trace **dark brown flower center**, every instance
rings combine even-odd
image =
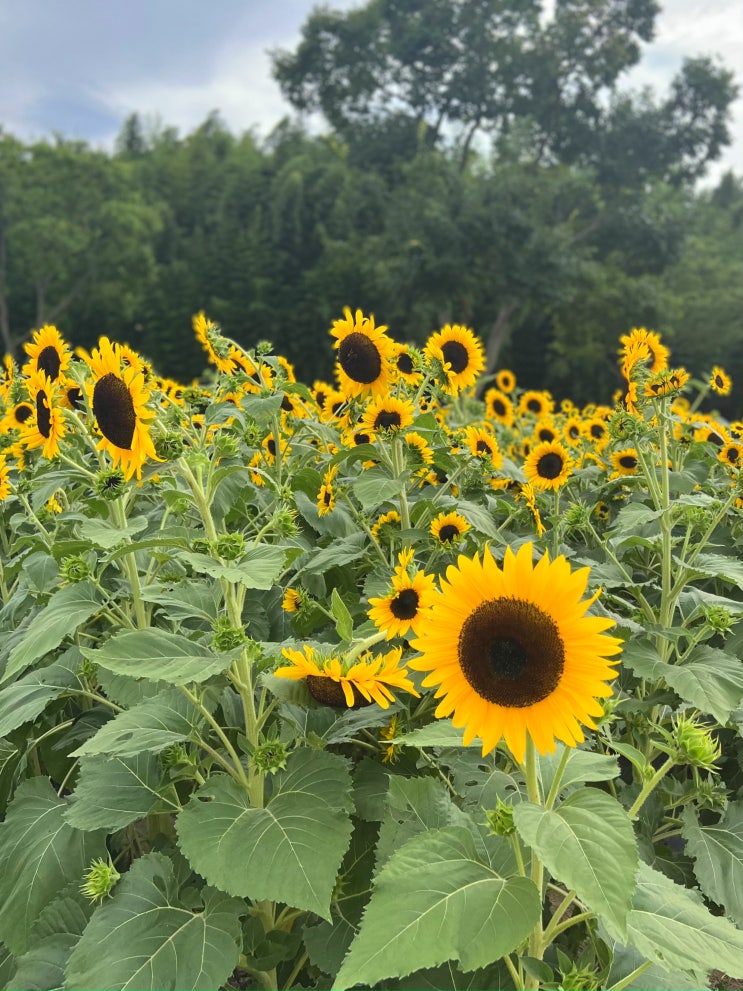
[[[736,463],[740,458],[741,452],[737,447],[731,446],[725,453],[727,460],[731,463]]]
[[[465,370],[469,364],[469,352],[463,344],[457,341],[447,341],[442,347],[442,352],[446,363],[450,365],[453,372],[459,374]]]
[[[380,353],[373,341],[365,334],[358,332],[353,332],[343,339],[339,346],[338,359],[342,369],[353,381],[365,384],[373,383],[378,379],[382,369],[382,361]]]
[[[459,536],[460,532],[459,527],[454,524],[449,523],[442,526],[439,532],[439,540],[443,543],[449,543]]]
[[[715,377],[715,383],[718,389],[723,389],[725,385],[723,378],[718,374]]]
[[[497,399],[497,398],[492,401],[491,406],[492,411],[495,416],[501,417],[506,415],[506,405],[501,399]]]
[[[414,369],[413,360],[409,353],[403,352],[398,355],[396,362],[396,366],[402,374],[409,375],[413,373]]]
[[[601,439],[605,435],[606,429],[603,424],[595,423],[590,425],[590,432],[591,436],[595,439]]]
[[[484,602],[473,611],[462,626],[458,644],[458,657],[463,674],[477,694],[491,702],[508,707],[523,707],[533,705],[550,695],[558,685],[564,666],[564,645],[557,626],[552,618],[532,602],[516,598],[501,598]]]
[[[538,439],[542,442],[550,442],[554,441],[556,436],[555,432],[552,429],[544,427],[546,428],[541,428],[538,432]]]
[[[544,479],[553,480],[559,476],[563,470],[564,464],[562,457],[558,454],[553,452],[549,452],[538,459],[536,466],[536,471],[539,477]]]
[[[386,410],[381,410],[375,419],[374,424],[375,428],[379,430],[399,428],[401,425],[401,416],[398,411]]]
[[[82,404],[82,393],[80,388],[76,386],[71,386],[66,391],[67,400],[74,409],[79,409]]]
[[[637,466],[637,460],[636,456],[632,455],[624,455],[619,458],[619,463],[622,468],[629,470],[634,470]]]
[[[93,392],[93,411],[99,428],[106,439],[120,449],[131,450],[131,445],[136,425],[136,416],[133,401],[125,382],[113,373],[108,373],[96,382]]]
[[[17,423],[22,424],[33,414],[33,410],[31,406],[24,403],[25,404],[20,404],[15,408],[14,417]]]
[[[401,620],[409,620],[414,618],[418,612],[419,597],[418,592],[411,588],[403,590],[390,601],[390,610],[395,618]]]
[[[51,413],[49,408],[45,391],[42,389],[37,392],[36,399],[36,410],[37,424],[39,431],[45,438],[49,438],[51,431]]]
[[[53,382],[58,378],[61,365],[61,359],[56,347],[49,345],[40,352],[37,359],[37,368],[45,372]]]
[[[542,412],[542,404],[540,400],[536,398],[531,398],[526,402],[527,409],[533,413],[538,414]]]
[[[348,708],[341,684],[325,676],[307,675],[306,679],[307,687],[311,695],[321,704],[337,708]],[[364,698],[358,690],[355,685],[351,684],[354,700],[353,708],[365,707],[373,703]]]

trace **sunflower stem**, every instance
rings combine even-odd
[[[564,746],[562,755],[545,803],[545,807],[548,811],[552,809],[556,800],[563,775],[565,769],[571,753],[571,748]]]
[[[648,781],[646,781],[632,806],[628,811],[628,817],[633,820],[646,800],[655,788],[676,763],[674,757],[669,756],[668,758]]]
[[[675,609],[675,602],[672,592],[673,573],[672,558],[672,528],[670,494],[670,477],[668,465],[668,445],[665,403],[654,402],[655,410],[659,423],[659,434],[661,485],[661,510],[660,522],[662,541],[661,589],[660,624],[664,629],[671,626]],[[656,646],[663,661],[667,660],[671,645],[665,637],[659,637]]]
[[[607,989],[607,991],[622,991],[630,985],[650,967],[652,962],[648,960],[638,966],[627,976]]]
[[[391,455],[394,473],[397,480],[402,482],[403,481],[404,461],[404,453],[402,449],[403,441],[397,436],[393,438],[391,445]],[[400,505],[401,527],[404,530],[409,530],[411,525],[406,489],[403,482],[399,497]]]
[[[528,731],[526,737],[526,745],[523,769],[527,787],[528,800],[535,805],[541,805],[541,794],[537,769],[536,749]],[[544,952],[541,910],[539,919],[529,938],[529,956],[541,961]],[[540,904],[543,898],[544,866],[534,849],[531,850],[531,879],[539,893]],[[538,991],[538,979],[528,976],[524,987],[526,991]]]
[[[517,991],[523,991],[524,985],[521,976],[511,960],[510,955],[504,955],[503,960],[511,976]]]
[[[121,562],[130,585],[135,616],[138,630],[148,628],[149,623],[144,603],[141,596],[141,589],[138,570],[133,550],[122,555]],[[116,499],[111,504],[111,513],[115,522],[121,530],[125,530],[127,525],[125,510],[120,499]],[[126,536],[124,541],[128,544],[132,543],[130,537]]]
[[[386,632],[376,632],[376,633],[360,641],[349,650],[344,656],[344,662],[348,664],[356,659],[362,653],[367,649],[386,639]]]

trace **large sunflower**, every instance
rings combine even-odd
[[[56,327],[52,325],[44,325],[41,329],[33,333],[32,342],[24,345],[24,349],[29,357],[29,361],[23,366],[23,374],[29,376],[37,371],[43,371],[53,383],[65,374],[69,366],[72,355],[69,347],[64,341]]]
[[[390,396],[381,396],[367,404],[360,425],[365,429],[373,433],[384,432],[394,432],[410,426],[413,422],[415,414],[415,408],[411,401]]]
[[[559,441],[540,443],[531,450],[524,464],[524,472],[528,480],[536,489],[545,490],[550,489],[555,491],[568,481],[573,462],[567,449]]]
[[[530,542],[514,554],[508,547],[502,569],[494,561],[487,547],[481,558],[460,556],[457,565],[448,567],[440,595],[413,646],[422,655],[408,663],[415,669],[429,673],[423,687],[438,685],[436,697],[442,699],[436,711],[436,717],[453,716],[453,726],[465,728],[463,744],[469,745],[476,735],[481,738],[483,756],[493,750],[503,737],[518,763],[523,761],[527,731],[540,753],[553,752],[556,738],[573,747],[584,739],[581,723],[595,729],[594,717],[602,716],[603,706],[595,699],[609,697],[613,691],[606,683],[615,676],[612,657],[621,651],[621,641],[603,633],[615,623],[609,619],[584,615],[594,599],[582,600],[589,574],[588,567],[573,572],[563,555],[551,562],[547,552],[534,566]]]
[[[400,666],[402,648],[396,648],[383,655],[372,656],[368,654],[349,663],[336,656],[324,657],[315,649],[305,644],[302,652],[289,648],[283,648],[282,653],[292,664],[276,669],[273,673],[277,676],[296,680],[306,679],[308,689],[315,699],[325,705],[352,708],[375,702],[383,709],[388,708],[390,701],[396,701],[389,686],[402,690],[419,697],[406,668]]]
[[[421,570],[416,570],[411,576],[410,571],[413,555],[413,550],[409,549],[400,553],[398,557],[399,563],[391,580],[391,588],[386,596],[369,598],[369,602],[372,607],[367,614],[379,630],[386,634],[387,639],[407,635],[410,631],[417,632],[435,596],[435,580],[433,576],[428,576]]]
[[[455,396],[463,389],[473,385],[485,366],[485,359],[482,344],[470,329],[464,326],[447,324],[440,330],[431,335],[425,345],[424,353],[428,359],[435,358],[441,362],[447,378],[446,391]]]
[[[337,358],[336,373],[341,389],[348,397],[386,395],[395,374],[392,362],[395,355],[395,343],[385,335],[386,326],[375,327],[374,316],[364,317],[363,312],[357,309],[354,316],[348,306],[344,310],[344,318],[335,321],[330,332],[336,339]]]
[[[151,437],[149,423],[153,416],[147,408],[150,392],[144,388],[144,374],[133,367],[123,367],[118,345],[111,343],[107,337],[101,337],[98,348],[92,350],[89,360],[92,376],[86,383],[86,391],[102,438],[97,449],[109,451],[115,467],[120,464],[128,481],[134,474],[140,479],[143,465],[147,459],[158,460]]]
[[[56,403],[54,386],[49,376],[42,369],[32,373],[27,384],[34,412],[25,422],[21,430],[21,441],[29,449],[41,448],[44,457],[51,460],[59,454],[59,442],[65,433],[64,415]]]

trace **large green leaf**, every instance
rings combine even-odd
[[[147,528],[147,520],[143,515],[128,520],[126,527],[121,528],[103,519],[87,519],[79,526],[79,533],[82,538],[103,549],[110,549],[125,540],[130,539]]]
[[[6,670],[2,680],[6,680],[24,669],[57,647],[67,635],[74,633],[78,627],[97,612],[101,606],[97,591],[90,582],[82,582],[61,588],[52,595],[46,605],[34,618],[22,641],[14,647],[9,656]]]
[[[645,864],[640,864],[637,880],[637,888],[627,922],[628,942],[635,947],[648,959],[668,970],[681,969],[706,973],[714,966],[735,979],[743,978],[743,932],[724,918],[711,915],[694,892],[680,886]]]
[[[188,739],[194,726],[200,722],[201,714],[183,693],[176,688],[168,688],[159,694],[119,714],[101,727],[96,734],[74,752],[73,756],[100,754],[116,754],[122,758],[145,752],[158,752],[171,745]]]
[[[334,987],[342,990],[358,983],[371,985],[385,978],[405,976],[420,968],[436,966],[450,960],[458,960],[465,971],[484,966],[514,950],[529,934],[540,917],[541,907],[538,891],[530,880],[519,876],[505,879],[479,858],[471,832],[463,827],[449,827],[422,833],[409,841],[390,858],[378,878],[358,933],[339,972]]]
[[[228,668],[234,658],[239,654],[239,650],[216,654],[207,647],[196,643],[183,636],[154,628],[136,631],[124,631],[114,636],[97,649],[83,648],[82,653],[86,658],[115,673],[164,681],[178,685],[204,681]]]
[[[363,509],[369,509],[391,499],[395,499],[400,494],[403,484],[401,479],[391,478],[387,472],[380,468],[371,468],[358,477],[354,482],[352,488]]]
[[[395,743],[422,748],[427,747],[463,747],[463,730],[454,728],[450,719],[439,719],[427,725],[403,734],[395,738]],[[473,743],[473,746],[478,747],[480,743]]]
[[[526,802],[519,803],[514,809],[514,819],[520,836],[537,854],[555,878],[577,892],[578,897],[601,917],[614,937],[626,940],[626,918],[631,906],[638,860],[638,851],[632,825],[626,812],[610,795],[592,788],[585,788],[572,794],[554,811]]]
[[[692,568],[696,576],[710,577],[722,580],[735,585],[743,590],[743,562],[737,557],[714,553],[701,553],[695,558]]]
[[[620,775],[616,757],[570,747],[568,751],[568,756],[560,781],[560,792],[579,783],[612,780]],[[544,790],[548,792],[553,783],[557,769],[566,749],[563,745],[558,745],[553,753],[539,756],[539,770]]]
[[[730,716],[731,712],[740,706],[743,699],[743,662],[738,658],[721,650],[705,645],[698,645],[684,663],[667,667],[664,673],[666,682],[680,697],[704,712],[713,715],[716,720],[724,725]]]
[[[92,914],[93,906],[79,891],[78,885],[73,883],[43,909],[32,931],[30,949],[17,960],[17,969],[10,982],[0,985],[10,991],[49,991],[65,988],[65,971],[70,954],[80,938]]]
[[[65,821],[64,815],[69,803],[57,797],[47,778],[38,777],[21,782],[8,809],[6,820],[0,826],[0,938],[17,956],[29,949],[31,928],[42,910],[71,880],[79,881],[92,858],[106,856],[105,834],[78,831]]]
[[[14,956],[7,947],[0,943],[0,988],[5,988],[9,983],[16,969],[16,965]]]
[[[58,697],[66,690],[78,684],[76,672],[80,655],[75,647],[56,662],[43,669],[31,671],[18,680],[0,689],[0,737],[33,720],[43,711],[48,703]]]
[[[171,861],[159,853],[150,853],[138,859],[118,883],[111,897],[95,911],[82,937],[70,956],[66,976],[68,989],[95,988],[104,991],[153,991],[168,988],[208,991],[221,986],[232,972],[239,958],[241,937],[240,917],[245,911],[245,903],[207,887],[201,892],[203,910],[193,911],[180,901]]]
[[[694,872],[702,890],[711,900],[723,906],[728,916],[743,927],[743,800],[729,803],[720,821],[712,826],[700,826],[693,811],[688,807],[683,814],[684,824],[682,834],[687,841],[686,852],[695,859]]]
[[[161,794],[166,785],[166,773],[156,756],[147,752],[128,757],[95,756],[82,758],[80,762],[80,774],[70,806],[64,816],[67,822],[81,830],[103,829],[113,832],[155,811],[177,812],[180,805]]]
[[[248,589],[270,589],[281,573],[284,567],[285,553],[281,547],[267,545],[251,548],[236,565],[224,565],[204,554],[186,553],[180,555],[180,559],[187,561],[198,572],[207,574],[216,579],[224,579],[233,584],[239,584]]]
[[[338,869],[350,840],[351,781],[346,762],[341,758],[323,751],[298,750],[288,758],[286,770],[276,775],[274,790],[265,808],[252,808],[244,789],[228,776],[215,776],[196,792],[176,821],[181,848],[195,870],[220,889],[238,896],[279,901],[329,918],[330,899]]]

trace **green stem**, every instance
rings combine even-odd
[[[123,555],[120,559],[131,589],[137,627],[144,630],[149,624],[144,603],[141,597],[141,589],[136,561],[133,551]],[[111,505],[111,511],[115,522],[122,530],[126,529],[127,522],[124,508],[120,500],[115,500]],[[130,537],[125,537],[126,543],[131,543]]]
[[[397,436],[393,438],[391,445],[391,457],[395,476],[398,481],[403,481],[404,462],[404,453],[402,449],[403,441]],[[409,530],[411,526],[407,495],[405,486],[403,482],[399,499],[400,505],[401,527],[404,530]]]
[[[517,991],[523,991],[524,985],[521,976],[511,960],[510,955],[504,955],[503,960],[511,976]]]
[[[556,930],[561,923],[562,918],[565,912],[572,903],[576,895],[576,891],[570,890],[565,895],[560,905],[556,908],[548,925],[543,935],[543,942],[545,948],[550,945],[554,938]]]
[[[232,759],[235,770],[242,784],[248,789],[249,785],[247,777],[241,761],[230,741],[217,721],[203,704],[200,699],[185,686],[179,686],[180,690],[191,703],[194,707],[198,708],[206,720],[215,732]]]
[[[675,601],[672,594],[673,573],[672,564],[672,528],[670,494],[670,478],[668,464],[668,450],[667,423],[665,415],[665,404],[654,402],[655,411],[659,422],[659,433],[661,488],[660,521],[662,544],[660,625],[664,628],[671,627],[675,608]],[[671,644],[664,638],[658,638],[657,649],[662,659],[666,661]]]
[[[537,770],[536,750],[531,737],[527,732],[525,756],[523,770],[526,782],[528,799],[533,805],[541,805],[541,796]],[[540,911],[540,917],[529,938],[529,956],[541,961],[544,952],[542,923]],[[543,899],[544,866],[536,853],[532,848],[531,855],[531,879],[539,893],[540,905]],[[525,988],[529,991],[535,991],[538,987],[538,981],[528,976]]]
[[[670,756],[665,762],[645,784],[628,812],[630,819],[634,819],[641,807],[652,792],[662,779],[676,763],[674,758]]]
[[[526,877],[526,870],[520,843],[517,833],[513,832],[510,836],[519,873],[522,877]]]
[[[589,911],[584,911],[573,916],[561,923],[555,926],[551,931],[551,941],[563,932],[572,927],[581,923],[596,918],[596,913]]]
[[[361,653],[385,639],[387,635],[383,632],[378,632],[358,642],[345,654],[344,659],[345,663],[349,664],[357,658]]]
[[[651,965],[651,961],[647,961],[637,967],[628,975],[620,981],[611,986],[607,991],[622,991],[632,983],[648,969]]]
[[[564,746],[560,761],[556,771],[555,776],[553,781],[545,803],[545,807],[548,811],[552,809],[556,800],[563,775],[571,753],[571,748]]]
[[[295,980],[308,959],[308,953],[305,951],[298,959],[287,980],[284,986],[287,991],[292,988]]]

